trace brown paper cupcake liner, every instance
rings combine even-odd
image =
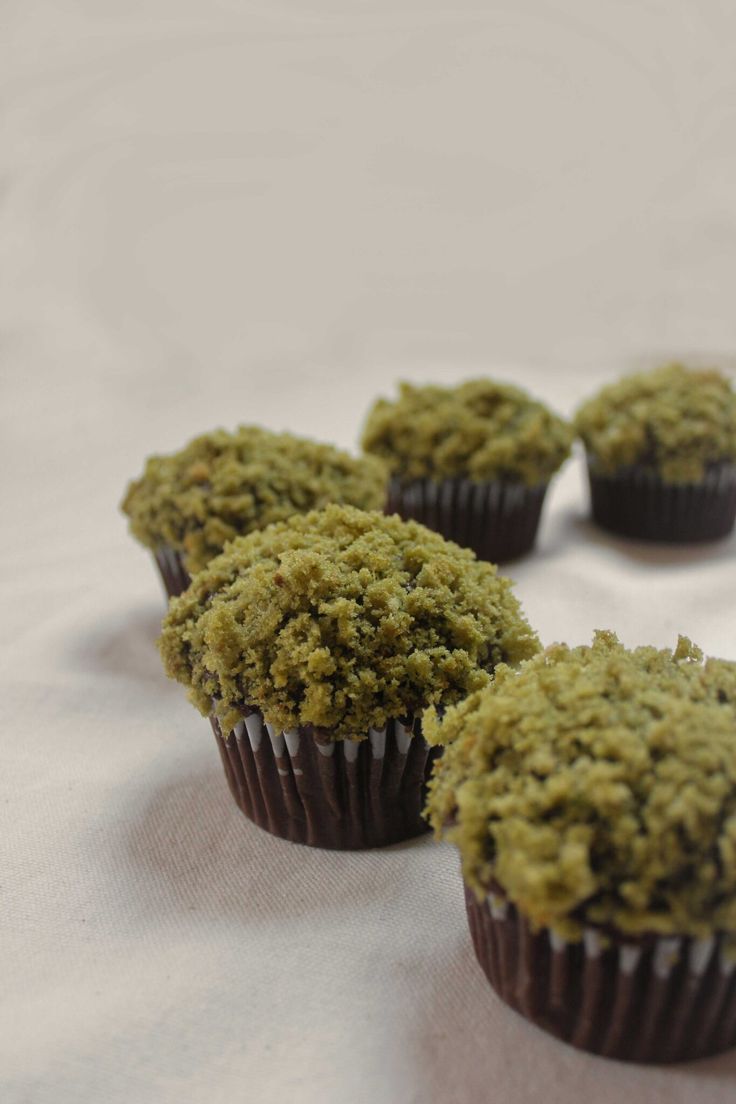
[[[588,467],[593,520],[603,528],[620,535],[636,539],[673,543],[700,542],[714,540],[727,536],[733,528],[736,520],[736,464],[724,463],[712,465],[700,482],[687,484],[667,484],[656,474],[642,467],[632,467],[610,476],[597,473],[594,459],[589,457]]]
[[[429,747],[421,735],[420,721],[390,721],[383,730],[372,729],[364,740],[321,741],[310,726],[280,732],[265,722],[259,711],[251,710],[230,734],[224,735],[216,717],[210,717],[231,793],[242,812],[258,826],[275,835],[294,842],[330,849],[357,849],[386,846],[429,830],[422,814],[426,793],[426,783],[439,749]]]
[[[465,886],[466,909],[477,959],[494,989],[505,1003],[542,1029],[576,1047],[611,1058],[650,1063],[685,1061],[712,1055],[736,1045],[736,962],[726,954],[723,935],[702,939],[683,937],[602,938],[600,932],[588,927],[581,942],[568,943],[546,927],[535,932],[516,908],[503,897],[491,895],[480,904],[473,892]]]
[[[179,595],[187,588],[190,582],[190,577],[184,566],[182,558],[179,552],[170,546],[161,546],[153,552],[154,559],[162,580],[167,597],[171,598]]]
[[[438,480],[423,479],[406,482],[393,476],[389,484],[386,514],[397,513],[405,520],[415,520],[438,532],[446,538],[473,550],[480,559],[498,563],[513,560],[528,552],[534,545],[541,515],[547,484],[529,487],[524,484],[498,481],[476,482],[466,478]]]

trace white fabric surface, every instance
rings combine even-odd
[[[731,367],[736,346],[736,132],[734,128],[736,9],[725,0],[672,0],[592,5],[583,0],[370,0],[232,0],[5,0],[0,77],[3,104],[0,334],[3,516],[1,689],[6,719],[0,787],[0,1098],[7,1104],[230,1102],[493,1104],[734,1101],[736,1053],[675,1070],[627,1067],[574,1052],[531,1028],[496,1000],[475,963],[466,930],[455,854],[427,838],[380,853],[330,854],[296,848],[250,827],[229,798],[209,728],[160,671],[153,643],[163,605],[152,565],[128,537],[115,505],[148,451],[174,449],[200,429],[250,420],[354,444],[367,402],[397,377],[455,380],[489,368],[527,386],[565,412],[605,378],[674,353]],[[604,538],[586,523],[581,462],[576,457],[553,488],[537,554],[512,569],[520,596],[544,640],[587,641],[596,626],[614,627],[627,643],[670,644],[686,630],[709,652],[734,658],[734,540],[699,550],[663,551]]]

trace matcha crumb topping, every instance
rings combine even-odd
[[[611,632],[599,632],[590,647],[552,646],[515,670],[500,666],[490,684],[448,710],[441,720],[432,710],[424,720],[428,739],[448,745],[430,783],[428,811],[435,830],[459,846],[465,881],[481,896],[497,886],[537,926],[550,926],[567,938],[577,938],[586,924],[633,934],[651,933],[707,936],[714,931],[736,932],[736,662],[704,658],[699,650],[682,637],[674,653],[644,646],[628,652]]]
[[[406,481],[424,478],[438,479],[464,477],[474,480],[502,480],[534,485],[548,481],[569,455],[573,434],[570,426],[541,403],[516,387],[484,379],[476,379],[455,387],[401,385],[397,400],[379,399],[369,413],[362,438],[363,449],[388,461],[392,474]]]
[[[523,616],[508,579],[498,576],[494,567],[416,523],[348,507],[330,506],[240,538],[194,577],[188,590],[171,602],[159,643],[166,672],[189,688],[191,699],[204,715],[214,710],[227,732],[241,719],[244,706],[257,705],[268,722],[281,729],[311,724],[328,738],[362,738],[391,719],[415,715],[431,704],[449,705],[483,684],[497,663],[515,664],[539,651],[538,640]]]
[[[727,377],[714,370],[691,370],[679,364],[671,364],[647,373],[631,375],[605,388],[580,407],[575,419],[575,426],[597,470],[604,474],[611,474],[626,466],[641,465],[657,472],[665,482],[675,484],[701,481],[709,464],[736,460],[736,393]]]
[[[130,530],[141,543],[153,549],[167,545],[179,551],[190,574],[199,570],[231,540],[293,515],[339,502],[367,509],[380,509],[384,502],[387,472],[383,464],[371,457],[356,458],[329,445],[252,426],[242,426],[233,432],[219,430],[199,436],[173,455],[151,457],[146,463],[143,476],[129,485],[121,507],[130,519]]]

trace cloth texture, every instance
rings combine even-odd
[[[0,485],[2,497],[0,690],[4,707],[0,808],[0,1093],[3,1104],[232,1104],[536,1104],[692,1104],[726,1104],[736,1093],[736,1053],[673,1069],[626,1066],[578,1053],[535,1030],[497,1000],[472,955],[456,852],[427,836],[377,852],[328,854],[274,839],[245,820],[230,797],[211,731],[162,672],[154,644],[165,603],[152,559],[128,537],[117,503],[150,452],[174,450],[200,431],[249,421],[355,447],[365,411],[398,380],[453,382],[487,372],[528,389],[563,414],[615,375],[676,357],[733,370],[736,360],[736,135],[734,128],[736,9],[720,0],[656,0],[634,5],[591,5],[583,0],[229,2],[225,0],[8,0],[2,7],[0,86],[4,108],[0,205]],[[612,538],[590,525],[583,457],[578,451],[549,489],[536,553],[505,568],[543,641],[589,642],[596,627],[614,628],[626,644],[673,645],[684,631],[708,653],[734,659],[735,538],[696,548],[663,548]]]

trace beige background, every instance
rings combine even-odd
[[[496,1002],[475,964],[465,929],[455,855],[427,839],[382,853],[330,855],[281,844],[251,827],[231,806],[208,729],[160,672],[153,644],[162,605],[151,565],[127,537],[115,504],[147,452],[175,448],[200,429],[249,419],[354,444],[365,405],[399,376],[455,380],[485,369],[526,385],[565,413],[604,378],[675,353],[733,368],[736,343],[736,8],[726,0],[590,4],[584,0],[391,1],[7,0],[1,7],[2,178],[0,323],[3,643],[0,682],[6,720],[0,776],[0,1097],[7,1102],[232,1102],[493,1104],[733,1101],[736,1054],[676,1070],[628,1068],[575,1053],[530,1028]],[[587,640],[594,626],[615,627],[626,641],[670,644],[686,629],[709,651],[733,658],[734,540],[708,549],[659,552],[604,539],[587,526],[581,464],[576,459],[553,488],[537,555],[512,568],[521,599],[545,639]]]

